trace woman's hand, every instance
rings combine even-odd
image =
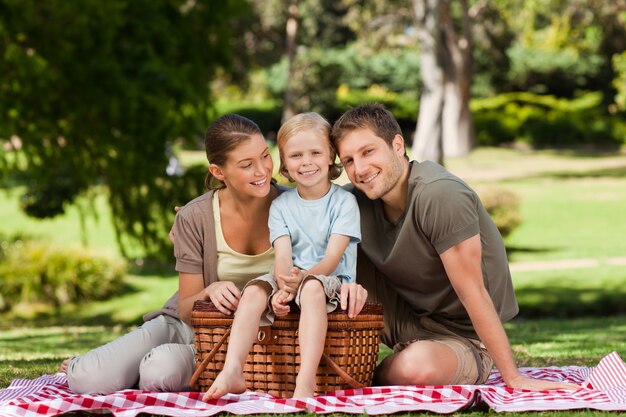
[[[241,293],[235,284],[230,281],[219,281],[211,284],[204,289],[204,299],[212,302],[220,312],[226,315],[231,315],[236,311],[241,294]]]
[[[368,293],[366,289],[359,284],[355,283],[350,283],[348,284],[342,284],[340,292],[341,308],[348,311],[348,318],[354,318],[359,314],[366,302]]]

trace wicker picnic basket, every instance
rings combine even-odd
[[[328,328],[324,353],[317,374],[318,394],[346,388],[356,388],[370,385],[376,364],[381,333],[383,326],[383,311],[381,305],[368,303],[356,318],[350,320],[344,311],[336,311],[328,315]],[[300,313],[294,312],[277,319],[271,327],[263,327],[259,329],[258,339],[248,356],[244,365],[244,375],[248,390],[268,393],[277,397],[290,397],[293,392],[299,365],[299,350],[297,333]],[[190,381],[192,387],[202,391],[206,391],[223,367],[227,348],[232,318],[221,313],[208,301],[196,301],[192,313],[192,321],[196,351],[196,370]]]

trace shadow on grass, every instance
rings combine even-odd
[[[562,248],[554,247],[537,247],[511,246],[507,245],[506,247],[507,257],[510,263],[513,257],[517,254],[546,254],[560,250]]]
[[[600,316],[626,314],[626,288],[619,286],[614,286],[603,288],[569,288],[564,286],[550,285],[543,285],[539,287],[523,287],[515,289],[520,307],[519,317],[532,318],[567,318],[589,316]]]
[[[575,171],[563,171],[545,172],[535,175],[531,175],[524,178],[553,179],[566,180],[592,178],[626,178],[626,164],[621,166],[591,170]]]
[[[135,276],[126,281],[121,291],[115,295],[105,300],[88,301],[63,305],[55,308],[49,308],[41,311],[18,314],[10,313],[0,316],[0,330],[6,327],[31,326],[35,324],[39,326],[64,326],[68,325],[79,326],[130,326],[142,324],[142,315],[160,308],[174,291],[169,289],[176,287],[172,282],[172,274],[155,275],[146,273],[142,276]]]
[[[0,389],[8,386],[13,379],[20,378],[32,379],[45,374],[52,374],[56,372],[59,364],[64,358],[59,358],[51,359],[47,358],[45,359],[19,360],[13,360],[3,361],[2,366],[2,373],[0,373]]]
[[[507,324],[507,333],[511,342],[519,366],[561,366],[565,365],[594,366],[608,353],[615,351],[624,357],[626,342],[626,316],[585,317],[564,319],[554,318],[534,319],[516,318]]]

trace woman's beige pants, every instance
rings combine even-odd
[[[145,323],[141,326],[119,338],[72,359],[67,371],[68,386],[78,394],[91,393],[109,394],[113,392],[138,386],[141,390],[174,392],[189,390],[188,382],[194,371],[194,362],[193,329],[180,320],[166,315],[161,315]]]

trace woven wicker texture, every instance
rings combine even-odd
[[[345,311],[336,311],[328,315],[328,327],[323,358],[318,369],[317,376],[318,394],[351,387],[370,386],[377,359],[381,332],[383,325],[383,312],[381,304],[366,304],[361,313],[355,319],[349,319]],[[288,397],[292,395],[299,366],[299,350],[297,333],[299,321],[299,313],[295,312],[275,320],[271,328],[260,328],[259,339],[253,346],[244,365],[244,374],[248,390],[268,393],[277,397]],[[220,313],[210,302],[196,300],[192,314],[196,351],[197,367],[222,340],[223,343],[203,370],[198,369],[194,388],[205,392],[223,367],[229,339],[223,337],[229,332],[233,319]]]

